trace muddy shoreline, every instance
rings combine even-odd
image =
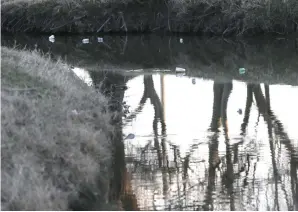
[[[96,1],[91,2],[83,1],[76,3],[72,2],[63,4],[58,1],[49,1],[45,0],[38,3],[19,2],[14,4],[10,3],[2,4],[1,9],[1,28],[2,32],[10,32],[15,33],[19,32],[69,34],[106,33],[122,34],[125,33],[158,33],[175,34],[180,33],[192,35],[223,36],[247,36],[264,34],[273,35],[290,34],[298,32],[298,13],[295,13],[295,9],[298,8],[298,3],[290,0],[288,4],[283,4],[270,9],[275,12],[268,13],[268,9],[265,3],[251,6],[241,1],[237,2],[223,4],[219,1],[212,4],[208,4],[202,1],[190,6],[180,5],[169,0],[165,1],[155,0],[151,0],[143,2],[138,0],[100,3]],[[288,8],[294,8],[290,12]]]

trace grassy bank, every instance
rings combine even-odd
[[[298,2],[295,0],[149,0],[145,1],[141,0],[62,0],[1,0],[2,5],[1,10],[1,25],[3,31],[16,32],[73,33],[126,32],[156,32],[189,33],[213,35],[252,35],[266,33],[286,34],[296,32],[298,27]]]
[[[53,63],[47,56],[34,51],[19,51],[2,47],[1,54],[1,102],[2,106],[1,113],[1,200],[2,210],[67,210],[71,209],[90,210],[103,210],[112,205],[106,204],[109,184],[109,172],[111,160],[111,143],[108,135],[114,131],[110,123],[110,114],[106,113],[107,101],[101,94],[96,92],[76,78],[67,65],[60,62]]]

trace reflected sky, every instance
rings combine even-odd
[[[132,176],[132,186],[141,209],[146,210],[191,210],[195,209],[203,210],[199,207],[210,207],[206,202],[206,193],[208,189],[208,163],[210,143],[214,142],[210,137],[215,136],[213,132],[208,131],[212,117],[213,97],[213,80],[196,79],[195,85],[192,78],[172,75],[163,75],[155,74],[153,77],[154,87],[159,98],[162,103],[166,128],[166,135],[161,136],[161,132],[159,124],[159,142],[165,142],[167,169],[175,168],[175,172],[165,171],[158,166],[156,151],[154,147],[154,137],[152,124],[154,120],[154,109],[148,98],[141,112],[133,119],[127,120],[123,117],[124,125],[123,133],[126,135],[132,133],[136,135],[135,139],[125,141],[126,155],[142,162],[141,169],[137,169],[128,162],[129,171]],[[232,201],[236,210],[289,210],[290,206],[294,204],[291,191],[290,160],[290,153],[281,143],[282,138],[276,132],[270,140],[268,129],[268,125],[265,117],[259,113],[255,98],[252,104],[246,134],[241,136],[241,125],[243,121],[247,95],[247,84],[233,79],[233,88],[228,101],[227,116],[229,145],[233,151],[237,146],[237,153],[232,151],[231,155],[237,154],[237,161],[233,162],[232,168],[234,175],[232,186],[233,195],[226,193],[230,190],[225,188],[226,184],[223,177],[229,161],[227,155],[226,138],[222,124],[218,136],[218,156],[222,162],[215,172],[214,187],[211,193],[213,210],[231,210]],[[297,116],[295,110],[298,106],[298,101],[296,97],[298,93],[298,87],[282,85],[272,85],[270,89],[271,109],[282,124],[290,140],[294,153],[297,157],[298,132],[295,127]],[[144,91],[144,76],[139,76],[128,81],[124,99],[132,112],[137,108]],[[183,165],[188,157],[190,161],[187,170],[187,177],[183,176]],[[175,150],[179,149],[180,166],[175,163]],[[265,95],[264,85],[261,85],[262,90]],[[240,108],[244,113],[238,113]],[[145,157],[141,152],[146,152]]]
[[[190,143],[204,140],[208,134],[207,130],[209,127],[212,115],[213,93],[213,80],[196,79],[196,85],[192,84],[192,79],[187,77],[178,77],[171,75],[164,75],[164,103],[165,120],[167,127],[167,137],[175,144],[181,147],[181,152],[187,151]],[[298,139],[298,132],[295,125],[296,121],[293,117],[295,109],[298,108],[298,99],[294,98],[298,93],[298,87],[283,85],[274,85],[270,87],[272,108],[275,113],[282,122],[290,138],[294,139]],[[244,114],[240,114],[236,111],[240,109],[245,110],[246,94],[246,83],[233,80],[233,90],[229,99],[227,111],[229,122],[229,136],[233,143],[240,139],[240,127],[242,123]],[[133,133],[139,138],[134,141],[142,145],[142,140],[146,145],[146,136],[152,136],[152,125],[154,110],[149,101],[147,101],[145,106],[140,114],[133,120],[129,120],[124,129],[125,134]],[[143,93],[143,76],[138,76],[127,83],[128,89],[125,93],[125,97],[124,101],[130,106],[131,111],[137,108]],[[259,140],[268,139],[267,127],[263,120],[261,119],[256,133],[255,125],[259,114],[255,104],[253,104],[250,116],[251,122],[248,128],[247,139],[255,138]],[[161,99],[161,76],[157,74],[153,76],[155,90]]]

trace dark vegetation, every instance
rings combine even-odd
[[[102,32],[121,33],[139,32],[137,33],[154,32],[181,33],[228,36],[231,35],[253,35],[266,33],[283,34],[287,34],[297,32],[298,16],[298,2],[295,0],[200,0],[196,1],[192,0],[148,0],[144,1],[140,0],[94,0],[90,1],[84,0],[42,0],[36,1],[28,0],[2,0],[1,13],[1,31],[12,32],[62,33],[100,33]]]

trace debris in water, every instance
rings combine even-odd
[[[239,68],[239,72],[240,74],[244,74],[246,71],[246,69],[244,68]]]
[[[178,67],[176,67],[176,72],[185,72],[186,70],[186,69]]]
[[[196,79],[194,77],[192,80],[192,84],[196,84]]]
[[[83,38],[82,43],[86,44],[89,43],[89,39],[87,38],[88,39],[84,39]]]
[[[238,109],[237,113],[238,112],[241,116],[242,113],[242,109]]]
[[[183,39],[181,37],[180,39],[180,43],[183,43]]]
[[[99,43],[103,42],[103,38],[99,37],[98,36],[98,41]]]
[[[135,135],[131,133],[128,135],[127,136],[124,140],[129,139],[134,139],[135,137]]]
[[[53,43],[55,42],[55,37],[56,36],[52,35],[50,36],[49,37],[49,41]]]

